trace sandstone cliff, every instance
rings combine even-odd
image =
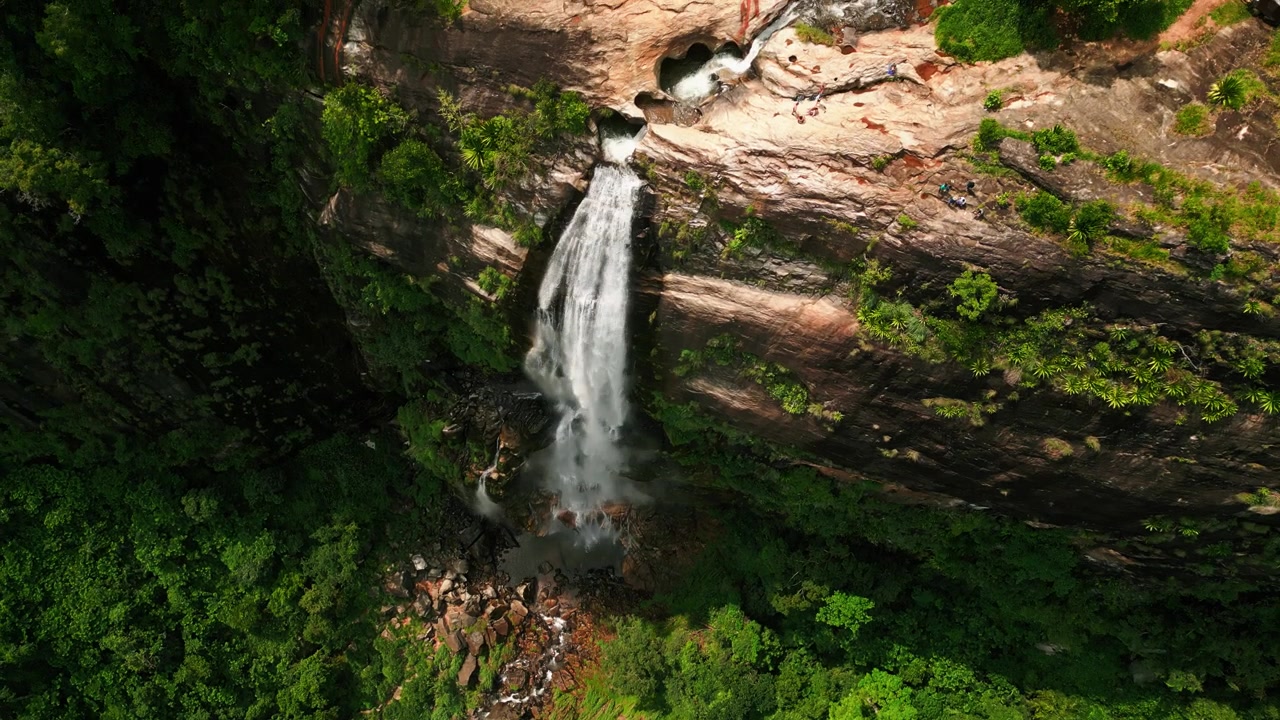
[[[683,56],[694,45],[742,44],[784,8],[784,0],[761,0],[759,17],[741,18],[736,3],[649,0],[582,2],[475,0],[459,22],[449,27],[373,1],[359,5],[344,43],[345,72],[390,88],[402,102],[431,114],[437,89],[446,88],[483,113],[498,111],[511,102],[500,88],[548,77],[593,103],[650,122],[636,157],[653,191],[637,281],[636,347],[656,349],[639,380],[676,400],[691,400],[730,424],[872,479],[938,492],[1034,521],[1138,534],[1144,517],[1262,517],[1236,496],[1274,483],[1280,458],[1278,421],[1250,405],[1213,424],[1168,403],[1114,410],[1099,400],[1023,383],[1015,372],[975,373],[956,361],[930,361],[873,339],[860,324],[846,268],[872,258],[894,273],[878,291],[923,306],[946,297],[946,285],[967,268],[988,272],[1020,316],[1088,302],[1099,321],[1151,328],[1186,347],[1205,329],[1277,340],[1280,319],[1244,310],[1241,287],[1199,273],[1178,231],[1139,224],[1112,228],[1160,244],[1171,259],[1157,264],[1102,250],[1080,258],[1056,238],[1032,231],[996,198],[1041,186],[1071,202],[1104,197],[1120,204],[1148,201],[1143,185],[1118,186],[1084,167],[1045,176],[1012,140],[1000,148],[1007,170],[978,176],[968,157],[989,90],[1005,89],[1005,107],[994,115],[1008,127],[1037,129],[1061,123],[1076,130],[1085,146],[1104,154],[1123,149],[1217,184],[1280,186],[1280,144],[1267,113],[1223,113],[1209,137],[1185,138],[1171,134],[1174,112],[1231,67],[1260,52],[1268,34],[1253,22],[1230,28],[1192,52],[1147,52],[1122,61],[1088,48],[963,67],[936,51],[929,25],[864,33],[842,47],[807,44],[785,29],[766,43],[751,74],[697,108],[678,107],[658,86],[662,59]],[[339,196],[324,209],[324,219],[347,239],[415,274],[448,270],[449,256],[464,257],[454,284],[465,287],[479,267],[493,265],[536,285],[539,250],[528,254],[492,227],[440,230],[371,199]],[[681,356],[728,332],[741,351],[788,369],[838,422],[816,415],[786,413],[760,386],[730,372],[673,374]],[[594,158],[584,151],[548,159],[548,170],[525,188],[542,223],[562,212],[585,182]],[[779,232],[783,245],[734,249],[719,222],[738,223],[751,215]],[[940,182],[961,183],[976,176],[974,199],[989,210],[982,219],[949,207],[936,196]],[[934,408],[944,399],[984,406],[978,423],[940,416]],[[1236,244],[1274,262],[1274,248],[1240,242]]]

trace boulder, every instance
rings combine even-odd
[[[472,655],[479,655],[485,646],[486,642],[485,633],[477,631],[468,633],[466,637],[466,644],[469,650]]]
[[[398,570],[388,575],[384,581],[383,587],[386,592],[398,598],[409,598],[411,593],[407,573],[402,570]]]
[[[458,684],[463,687],[469,686],[477,669],[478,665],[477,656],[469,654],[465,660],[459,672],[457,679]]]
[[[518,600],[512,600],[510,607],[510,616],[514,624],[518,625],[522,623],[529,613],[524,603]]]
[[[452,653],[456,653],[460,652],[466,644],[459,630],[453,630],[442,634],[445,643]]]

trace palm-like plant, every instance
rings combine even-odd
[[[1247,90],[1245,84],[1237,75],[1227,75],[1209,88],[1207,98],[1211,104],[1237,110],[1243,107],[1247,101]]]

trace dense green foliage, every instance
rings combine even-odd
[[[118,439],[136,430],[163,443],[156,451],[184,461],[258,438],[274,453],[295,447],[354,407],[350,348],[331,334],[341,319],[314,271],[298,179],[302,107],[282,94],[263,96],[263,90],[288,88],[303,78],[295,45],[301,34],[300,6],[279,0],[186,4],[162,12],[151,4],[83,1],[59,3],[8,2],[0,23],[0,262],[7,346],[0,372],[10,390],[1,422],[9,429],[42,429],[44,433],[3,433],[0,455],[86,460],[131,453]]]
[[[377,148],[405,129],[409,121],[409,114],[372,87],[351,83],[333,90],[326,96],[322,119],[324,139],[328,144],[335,166],[335,177],[340,184],[358,189],[367,189],[370,184],[370,167]]]
[[[0,24],[0,250],[6,339],[0,411],[0,716],[16,718],[457,718],[479,701],[455,685],[460,658],[419,642],[420,620],[383,632],[376,577],[389,561],[445,524],[445,488],[463,477],[467,441],[446,438],[442,369],[514,370],[510,330],[488,302],[438,293],[435,278],[409,276],[333,237],[316,237],[305,210],[322,138],[338,185],[375,192],[438,222],[483,218],[518,230],[531,243],[541,232],[498,199],[556,141],[585,130],[588,106],[546,84],[512,92],[526,108],[478,119],[445,99],[446,135],[371,87],[352,82],[327,95],[316,139],[298,91],[306,80],[299,49],[312,7],[285,0],[158,3],[6,2]],[[1259,700],[1278,683],[1275,604],[1232,577],[1192,589],[1134,585],[1086,574],[1071,536],[983,517],[884,504],[866,486],[835,482],[758,441],[721,428],[689,407],[654,401],[651,407],[691,479],[732,501],[719,503],[721,531],[684,586],[618,624],[618,640],[603,653],[618,707],[674,717],[1234,718],[1239,710],[1270,719]],[[1269,413],[1280,412],[1280,398],[1258,382],[1280,351],[1246,336],[1206,333],[1192,353],[1225,381],[1196,376],[1156,329],[1101,324],[1083,308],[1006,318],[994,278],[972,271],[953,282],[946,306],[922,307],[877,291],[888,273],[863,267],[859,314],[871,334],[924,358],[1022,370],[1026,379],[1128,406],[1165,398],[1213,417],[1240,396]],[[719,338],[686,357],[690,373],[717,366],[759,386],[787,412],[840,422],[789,370]],[[1207,252],[1248,222],[1263,230],[1266,192],[1245,204],[1188,188],[1178,216]],[[414,398],[398,410],[399,434],[324,437],[367,412],[361,378]],[[764,220],[749,215],[725,228],[735,245],[795,251]],[[1203,561],[1241,554],[1274,571],[1278,544],[1266,533],[1225,545]],[[1179,543],[1197,528],[1181,520],[1152,519],[1150,542]],[[1098,227],[1109,210],[1089,205],[1067,210],[1066,233]],[[485,267],[475,281],[497,300],[510,292],[510,278]],[[1042,153],[1070,154],[1066,135],[1055,130],[1036,141]],[[461,9],[453,0],[412,2],[448,21]],[[477,674],[487,688],[507,651],[495,648]],[[1151,686],[1129,684],[1131,659],[1159,677]],[[1109,170],[1146,179],[1145,165],[1115,160]],[[714,188],[694,173],[688,186],[714,206]]]
[[[617,638],[604,645],[605,688],[612,688],[612,708],[636,708],[629,718],[852,718],[1217,719],[1274,717],[1278,709],[1252,698],[1280,678],[1274,623],[1277,608],[1265,592],[1246,593],[1247,582],[1183,588],[1176,583],[1144,584],[1096,575],[1081,563],[1071,532],[1031,528],[969,511],[946,511],[884,503],[873,487],[829,479],[773,448],[725,429],[693,409],[654,398],[651,405],[692,482],[748,501],[714,505],[723,530],[684,583],[617,624]],[[1133,683],[1134,667],[1153,676],[1147,684]],[[1231,612],[1209,612],[1221,602],[1231,602]]]
[[[960,301],[955,310],[960,316],[969,320],[976,320],[992,306],[998,296],[998,286],[987,273],[975,273],[971,270],[967,270],[948,287],[950,295]]]
[[[510,86],[507,91],[530,106],[483,119],[469,113],[448,93],[439,93],[440,111],[446,128],[413,124],[411,114],[374,88],[352,83],[328,93],[321,125],[335,163],[335,177],[340,184],[359,190],[376,188],[394,201],[424,217],[456,222],[468,219],[509,229],[520,244],[531,247],[542,240],[541,228],[500,199],[499,192],[532,171],[538,153],[552,151],[558,140],[585,133],[591,109],[575,92],[560,93],[551,83],[542,80],[531,89]],[[445,128],[451,135],[446,143],[442,138]]]
[[[939,47],[944,51],[964,61],[994,60],[1015,55],[1026,49],[1042,49],[1054,46],[1058,42],[1051,21],[1048,7],[1031,5],[1020,0],[961,0],[938,9],[935,34]]]
[[[1084,39],[1097,40],[1119,34],[1145,40],[1166,28],[1191,5],[1191,0],[1053,0],[1049,3],[1030,0],[958,0],[952,4],[938,9],[935,36],[941,49],[963,61],[996,60],[1030,50],[1050,49],[1058,44],[1057,28],[1070,27]],[[1070,20],[1064,22],[1055,16],[1055,12]]]
[[[382,705],[403,681],[402,701],[385,709],[388,717],[455,717],[476,700],[456,688],[454,659],[423,657],[412,636],[378,638],[378,598],[370,596],[391,533],[437,526],[446,472],[416,476],[400,455],[398,437],[378,436],[368,445],[343,436],[297,451],[370,412],[343,312],[369,321],[360,338],[372,371],[420,392],[427,384],[426,362],[509,368],[507,329],[480,303],[446,302],[429,291],[431,280],[409,278],[347,247],[316,238],[307,211],[302,169],[316,170],[318,145],[303,100],[303,5],[287,0],[242,0],[177,4],[70,2],[8,2],[0,19],[0,266],[7,350],[0,364],[0,579],[0,715],[7,718],[346,718]],[[446,203],[420,176],[431,169],[421,148],[391,146],[409,132],[407,112],[355,83],[331,94],[321,124],[341,184],[396,187],[405,202]]]
[[[378,561],[368,555],[385,530],[393,496],[409,494],[426,513],[404,518],[405,523],[429,523],[440,485],[427,479],[416,483],[393,437],[379,437],[370,448],[349,438],[334,438],[275,468],[222,473],[178,471],[139,462],[74,470],[36,463],[6,474],[0,507],[6,530],[0,564],[5,590],[0,632],[5,690],[0,693],[0,713],[12,718],[99,717],[158,718],[188,717],[311,718],[346,716],[382,701],[389,691],[380,676],[400,660],[395,649],[375,649],[369,590]]]
[[[446,217],[452,208],[456,208],[465,194],[456,177],[450,174],[443,160],[428,144],[416,139],[406,139],[383,156],[377,173],[382,190],[390,199],[427,217]]]
[[[1269,413],[1259,399],[1276,397],[1277,391],[1258,385],[1270,364],[1280,360],[1280,343],[1235,333],[1201,332],[1195,345],[1188,346],[1161,335],[1157,329],[1121,322],[1105,323],[1095,318],[1088,306],[1046,310],[1029,317],[1017,318],[988,312],[976,318],[967,317],[962,304],[959,319],[948,319],[932,307],[923,310],[900,298],[883,298],[874,288],[889,279],[888,271],[871,263],[859,278],[858,317],[871,337],[932,362],[959,362],[980,377],[994,370],[1016,370],[1020,388],[1032,388],[1045,384],[1065,394],[1091,396],[1112,409],[1149,406],[1164,402],[1197,412],[1204,421],[1216,421],[1234,414],[1243,400],[1254,403]]]

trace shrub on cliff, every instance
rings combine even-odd
[[[1069,231],[1072,218],[1072,212],[1070,207],[1056,197],[1044,191],[1039,191],[1033,195],[1020,197],[1015,204],[1023,219],[1035,228],[1064,234]]]
[[[464,191],[457,179],[450,173],[444,162],[434,150],[420,140],[410,139],[401,143],[385,154],[379,167],[378,178],[387,197],[425,217],[436,217],[446,215],[449,209],[460,204],[460,198]]]
[[[1032,143],[1040,154],[1061,155],[1080,152],[1080,147],[1078,139],[1074,132],[1059,124],[1055,124],[1054,126],[1035,131],[1032,135]]]
[[[831,46],[835,45],[835,38],[831,33],[819,27],[802,22],[798,22],[793,26],[793,30],[800,41],[808,43]]]
[[[322,117],[322,134],[333,157],[336,179],[341,185],[358,189],[368,189],[371,180],[370,169],[380,146],[405,129],[409,119],[408,113],[373,87],[351,83],[331,91],[325,98],[325,105]]]
[[[1246,101],[1246,95],[1244,83],[1237,76],[1229,75],[1212,85],[1207,93],[1207,99],[1214,105],[1235,109],[1242,108]]]
[[[1183,205],[1183,214],[1189,219],[1187,240],[1192,247],[1205,253],[1220,254],[1227,252],[1229,248],[1228,232],[1231,225],[1231,217],[1226,208],[1220,204],[1206,206],[1197,200],[1192,200]]]

